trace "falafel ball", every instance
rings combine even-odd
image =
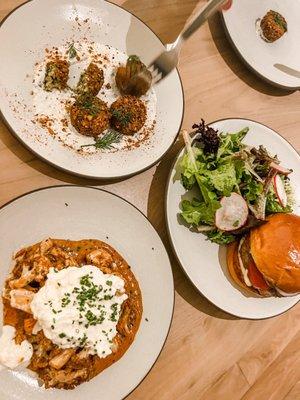
[[[119,132],[126,135],[132,135],[140,130],[144,126],[147,116],[147,112],[145,104],[139,98],[132,96],[129,95],[118,98],[110,107],[111,117],[111,124],[114,129]]]
[[[284,35],[285,32],[287,32],[287,23],[285,19],[282,15],[277,12],[270,10],[263,18],[261,21],[260,25],[262,32],[263,37],[266,41],[271,42],[273,42],[277,40]]]
[[[131,95],[139,97],[146,94],[150,88],[152,83],[152,74],[147,68],[144,63],[142,63],[139,57],[135,55],[131,55],[128,59],[126,65],[118,67],[115,78],[116,84],[121,94],[126,95]]]
[[[103,70],[99,68],[96,64],[92,63],[90,63],[86,70],[81,74],[79,81],[76,88],[76,92],[79,94],[83,94],[87,93],[96,96],[99,92],[104,82],[104,77]]]
[[[68,61],[61,59],[57,58],[50,61],[46,64],[46,70],[44,80],[44,89],[47,91],[53,91],[54,89],[63,90],[67,87],[67,83],[69,76],[69,65]]]
[[[109,127],[110,113],[109,109],[106,103],[97,97],[92,96],[88,94],[85,94],[78,97],[74,104],[70,107],[70,118],[72,124],[78,132],[84,135],[88,136],[92,136],[96,137]]]

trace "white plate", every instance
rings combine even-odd
[[[300,31],[299,19],[300,13],[300,1],[296,0],[238,0],[233,2],[231,8],[227,11],[222,11],[223,19],[226,31],[236,50],[247,64],[259,75],[270,83],[285,89],[291,90],[300,89],[300,78],[289,75],[274,66],[276,64],[282,64],[294,69],[300,71],[300,55],[299,51]],[[258,34],[256,28],[256,23],[257,19],[261,18],[270,10],[277,11],[285,17],[288,27],[288,32],[274,43],[266,43]]]
[[[65,147],[36,124],[32,124],[33,112],[28,110],[33,106],[32,85],[32,76],[35,64],[45,58],[45,48],[63,45],[67,42],[82,42],[85,36],[90,41],[110,45],[128,54],[138,54],[145,63],[149,62],[163,50],[163,45],[157,36],[140,20],[120,7],[103,0],[31,0],[13,11],[0,25],[0,109],[7,124],[20,141],[38,156],[53,165],[76,175],[92,178],[120,178],[143,171],[159,161],[175,141],[182,122],[184,102],[181,81],[176,69],[160,84],[155,87],[157,99],[157,115],[155,129],[149,140],[136,149],[128,151],[124,150],[113,153],[98,152],[96,156],[81,156],[73,150]],[[26,109],[22,109],[24,103]]]
[[[185,150],[181,150],[171,171],[166,194],[166,215],[169,234],[174,250],[179,262],[189,278],[199,291],[210,301],[221,309],[231,314],[242,318],[259,319],[275,316],[289,309],[299,301],[300,296],[281,298],[269,298],[249,297],[237,288],[228,276],[226,264],[226,248],[212,243],[206,240],[203,234],[190,231],[182,222],[178,214],[180,210],[179,205],[183,197],[189,199],[197,195],[197,191],[186,195],[186,191],[181,184],[180,179],[181,172],[179,162]],[[229,132],[234,132],[248,126],[250,130],[246,137],[245,142],[255,146],[263,145],[271,152],[278,155],[283,165],[295,170],[290,176],[292,185],[295,190],[296,207],[294,212],[300,215],[300,157],[290,144],[273,130],[263,125],[253,121],[242,119],[226,119],[209,124],[220,131]]]
[[[103,240],[115,248],[131,266],[141,288],[144,309],[141,324],[134,342],[122,358],[95,378],[71,391],[53,389],[47,390],[38,387],[36,378],[31,378],[27,370],[23,373],[6,371],[0,372],[0,398],[10,400],[80,400],[84,399],[95,400],[105,399],[110,400],[120,400],[130,393],[144,378],[158,357],[166,339],[172,318],[174,298],[173,276],[167,253],[158,235],[145,216],[129,203],[115,195],[95,188],[72,186],[58,186],[31,192],[14,200],[0,209],[0,261],[0,287],[2,288],[10,267],[12,254],[18,249],[48,237],[76,240],[84,238],[93,238]],[[0,327],[2,324],[2,303],[0,309]]]

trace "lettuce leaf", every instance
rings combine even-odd
[[[212,171],[206,171],[205,175],[208,177],[211,184],[217,191],[221,193],[222,196],[229,196],[238,183],[237,181],[235,167],[233,162],[222,164],[216,169]]]
[[[254,179],[250,174],[245,174],[243,180],[244,183],[245,181],[245,184],[242,190],[242,194],[245,199],[250,203],[255,203],[259,196],[262,195],[263,191],[263,184]]]
[[[208,239],[209,240],[214,243],[216,243],[220,245],[226,245],[236,240],[236,237],[233,235],[217,230],[213,230],[213,231],[205,233]]]
[[[270,189],[267,196],[266,207],[266,214],[281,213],[289,213],[293,211],[292,206],[288,204],[286,207],[282,207],[278,200],[276,195],[273,189]]]
[[[219,160],[223,157],[229,156],[245,147],[242,143],[242,141],[248,132],[249,130],[248,126],[240,131],[234,134],[222,134],[220,135],[221,139],[221,141],[217,154],[217,159]]]
[[[197,174],[202,170],[203,166],[201,163],[196,161],[196,165],[194,162],[195,161],[190,159],[189,154],[185,154],[182,159],[180,166],[183,172],[182,171],[181,177],[181,181],[185,189],[190,190],[194,185],[197,181],[196,178],[196,174]],[[192,150],[196,159],[199,152],[199,149],[195,148],[192,148]]]
[[[220,204],[217,200],[212,200],[209,205],[202,201],[202,202],[196,199],[191,200],[193,201],[183,200],[181,203],[181,208],[182,210],[181,215],[185,221],[189,224],[197,226],[203,224],[214,225],[215,215],[216,209],[220,208]]]

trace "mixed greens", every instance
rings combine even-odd
[[[235,240],[236,236],[255,226],[262,224],[269,213],[292,212],[293,200],[288,174],[293,172],[281,166],[277,156],[271,156],[263,146],[257,148],[245,145],[243,141],[250,128],[245,128],[236,133],[220,133],[205,124],[203,119],[200,124],[194,124],[193,129],[194,139],[185,131],[183,132],[186,148],[186,152],[181,162],[181,182],[185,189],[189,190],[196,186],[199,190],[197,197],[190,201],[185,199],[181,203],[181,215],[187,224],[202,232],[213,242],[220,244],[227,244]]]

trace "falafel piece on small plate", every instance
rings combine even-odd
[[[147,115],[147,110],[145,105],[142,100],[134,96],[127,95],[119,98],[111,104],[110,110],[111,114],[111,124],[114,129],[119,132],[125,135],[132,135],[140,130],[144,125],[146,121]]]
[[[91,95],[96,96],[99,92],[104,82],[104,77],[103,70],[98,67],[95,63],[90,63],[86,69],[81,75],[78,83],[76,88],[76,92],[79,94],[85,94],[87,93]]]
[[[46,70],[44,80],[44,89],[47,91],[53,91],[54,89],[61,90],[59,91],[66,89],[69,76],[69,62],[63,59],[56,58],[46,63]]]
[[[287,23],[284,17],[279,13],[272,10],[271,10],[267,12],[267,13],[262,19],[260,25],[263,39],[269,42],[273,42],[277,40],[283,36],[287,31]]]
[[[70,116],[71,122],[75,129],[80,133],[86,136],[91,136],[96,137],[108,128],[109,128],[110,114],[109,108],[105,102],[101,100],[97,97],[92,96],[89,94],[85,94],[78,97],[75,102],[70,108]]]

